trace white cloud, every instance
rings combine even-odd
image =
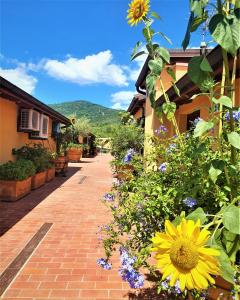
[[[110,50],[106,50],[93,55],[85,56],[87,57],[81,59],[72,57],[68,57],[63,61],[48,59],[43,67],[47,74],[55,78],[76,83],[80,85],[84,85],[98,83],[102,83],[110,85],[121,86],[128,86],[127,77],[124,73],[124,69],[123,67],[112,62],[113,56]]]
[[[37,79],[34,77],[28,74],[24,64],[20,65],[14,69],[4,69],[0,68],[0,74],[1,76],[30,94],[33,94],[37,83]]]
[[[121,109],[126,110],[128,107],[131,101],[136,93],[135,91],[119,91],[121,92],[117,92],[111,95],[111,102],[114,104],[111,107],[114,109]]]

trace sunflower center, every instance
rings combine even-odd
[[[139,3],[138,6],[135,7],[133,14],[133,18],[136,19],[140,18],[143,14],[144,12],[144,5],[143,3]]]
[[[195,246],[190,243],[192,242],[186,239],[180,239],[173,243],[171,248],[170,249],[170,258],[172,262],[175,266],[187,271],[192,269],[197,265],[198,261],[198,253]]]

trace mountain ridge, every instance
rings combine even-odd
[[[75,101],[70,101],[53,104],[49,104],[49,106],[67,117],[76,114],[76,117],[79,118],[85,117],[89,119],[92,126],[92,132],[98,137],[110,137],[115,129],[120,123],[120,118],[119,113],[125,110],[118,110],[110,108],[85,100],[73,100]]]

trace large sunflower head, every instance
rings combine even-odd
[[[133,0],[129,5],[128,15],[127,16],[128,22],[131,26],[139,24],[137,23],[141,21],[142,21],[143,17],[145,17],[147,14],[149,10],[149,0]]]
[[[208,288],[209,283],[214,284],[215,282],[211,275],[219,275],[219,264],[216,256],[220,256],[220,252],[215,249],[205,247],[208,240],[210,233],[207,229],[200,230],[200,221],[194,223],[194,221],[182,219],[181,223],[176,227],[168,220],[165,221],[165,229],[166,233],[156,233],[152,239],[153,245],[152,252],[156,252],[155,257],[157,261],[157,266],[161,271],[163,280],[168,277],[170,278],[170,286],[175,286],[177,279],[180,284],[180,289],[183,291],[186,287],[188,290],[195,289],[199,290]]]

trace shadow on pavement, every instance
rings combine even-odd
[[[68,171],[65,177],[55,177],[51,182],[47,183],[43,186],[38,189],[33,191],[28,195],[22,198],[15,202],[0,202],[0,237],[12,227],[26,215],[40,203],[51,193],[58,188],[78,171],[82,168],[73,166],[69,166]]]

